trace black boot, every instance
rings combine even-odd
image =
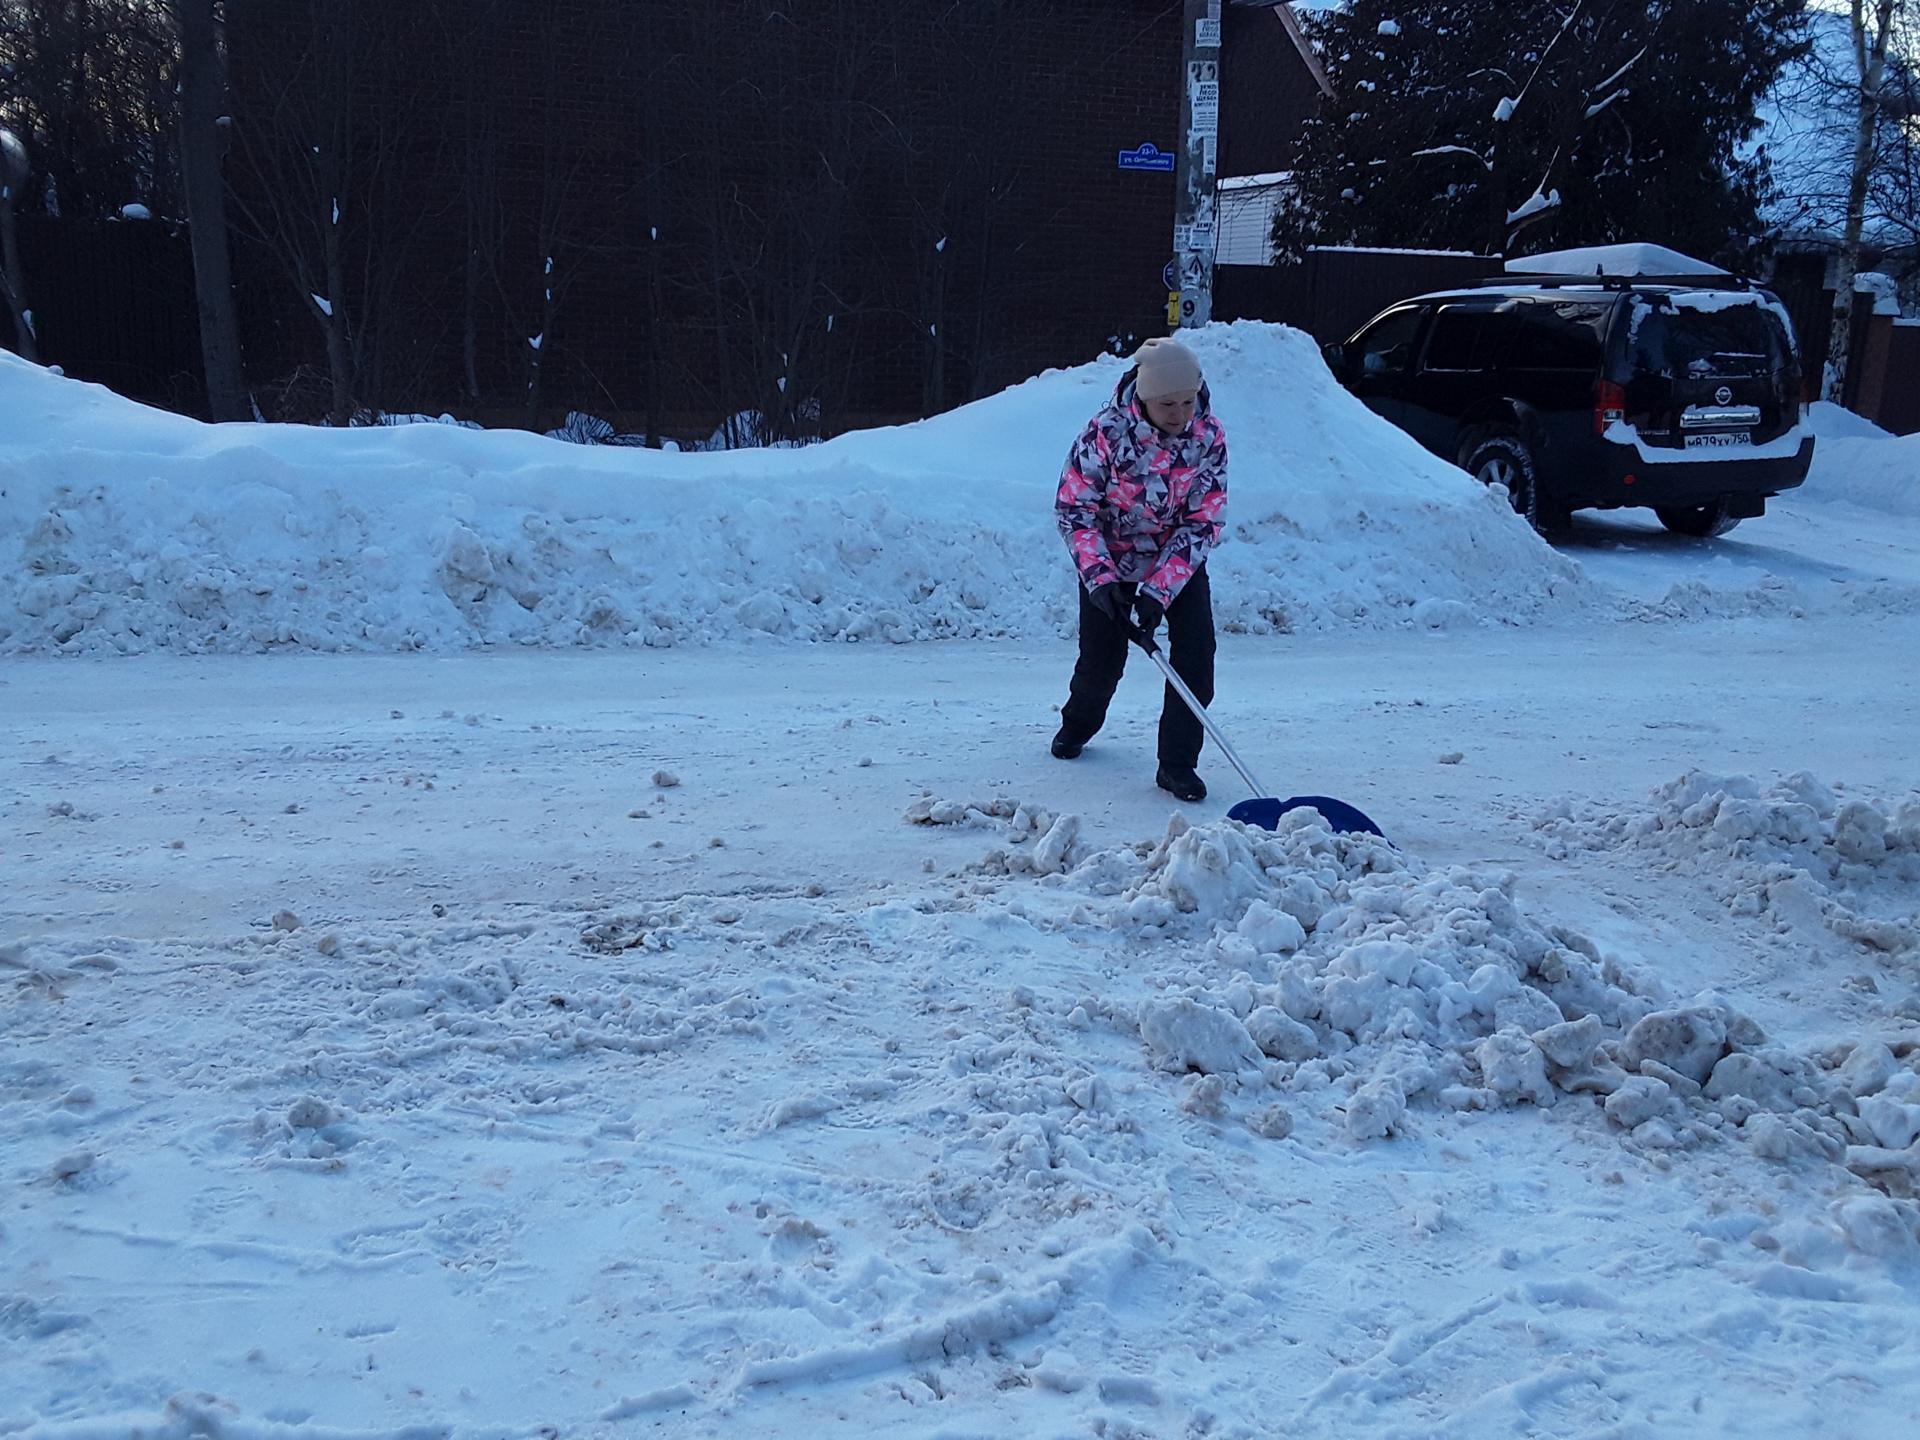
[[[1051,753],[1056,758],[1066,760],[1076,759],[1082,753],[1085,742],[1074,737],[1064,726],[1056,734],[1051,743]]]
[[[1196,802],[1206,799],[1207,787],[1192,767],[1172,766],[1162,764],[1157,768],[1156,785],[1182,801]]]

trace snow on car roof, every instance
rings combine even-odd
[[[1674,277],[1689,276],[1732,278],[1728,271],[1669,248],[1651,243],[1627,243],[1611,245],[1579,247],[1510,259],[1505,263],[1506,272],[1525,275],[1554,275],[1632,278],[1640,276]]]

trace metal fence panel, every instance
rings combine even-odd
[[[1215,267],[1215,315],[1218,319],[1257,319],[1287,324],[1308,332],[1321,343],[1344,341],[1364,322],[1395,301],[1500,273],[1500,258],[1426,251],[1314,248],[1299,264],[1267,266],[1230,265]]]
[[[204,390],[190,244],[184,231],[156,221],[101,221],[22,215],[19,226],[24,278],[42,363],[60,367],[69,377],[103,384],[130,398],[194,415],[204,414]],[[0,327],[0,334],[11,339],[11,327]]]

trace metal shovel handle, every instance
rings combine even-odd
[[[1151,633],[1123,620],[1130,639],[1149,655],[1164,674],[1167,682],[1184,701],[1201,724],[1205,732],[1225,756],[1255,797],[1264,798],[1269,794],[1259,783],[1212,720],[1205,708],[1173,668],[1163,652],[1155,643]]]

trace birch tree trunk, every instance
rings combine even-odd
[[[1863,239],[1866,206],[1874,162],[1876,133],[1881,117],[1881,95],[1894,13],[1902,0],[1873,0],[1873,31],[1868,31],[1867,0],[1851,0],[1851,33],[1858,86],[1854,152],[1841,245],[1836,259],[1835,298],[1822,388],[1823,398],[1837,404],[1845,404],[1856,302],[1855,285]]]

